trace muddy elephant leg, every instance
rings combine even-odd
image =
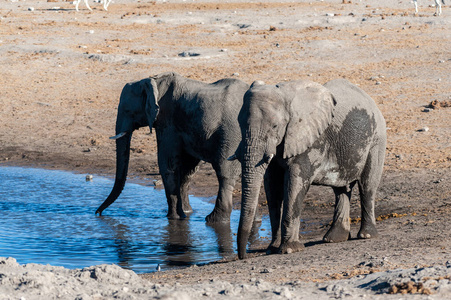
[[[185,218],[186,216],[183,210],[180,192],[180,185],[181,167],[180,162],[181,154],[177,151],[178,145],[173,141],[164,139],[159,141],[157,135],[158,147],[158,163],[163,182],[168,204],[168,212],[167,217],[170,219],[174,219]]]
[[[378,237],[378,233],[376,228],[375,211],[375,204],[376,192],[380,182],[382,174],[383,164],[385,156],[385,144],[380,145],[372,148],[369,155],[363,172],[359,184],[361,207],[361,226],[358,234],[358,238],[365,239]]]
[[[281,244],[279,248],[279,253],[288,253],[297,252],[303,250],[304,246],[299,239],[299,232],[301,212],[305,195],[308,191],[311,183],[307,180],[295,175],[287,174],[284,179],[285,183],[284,200],[282,206],[283,211],[281,225]]]
[[[188,195],[191,179],[196,172],[197,171],[200,160],[193,157],[189,155],[184,155],[182,158],[182,162],[180,180],[180,193],[182,208],[185,214],[193,211],[191,206],[189,202],[189,197]]]
[[[179,175],[177,170],[173,170],[162,168],[160,166],[160,171],[165,189],[166,196],[168,205],[168,212],[167,217],[170,219],[178,219],[187,217],[183,211],[182,204],[180,200],[179,188],[180,184],[179,179]]]
[[[219,185],[219,189],[218,194],[213,211],[208,215],[205,219],[207,223],[226,222],[230,222],[230,216],[232,209],[232,196],[235,183],[235,179],[231,179],[222,177],[223,178],[218,178]]]
[[[281,243],[281,233],[280,229],[281,221],[282,209],[282,205],[284,194],[284,170],[277,165],[276,163],[272,162],[268,167],[267,171],[264,178],[264,183],[266,196],[267,200],[272,232],[272,240],[267,250],[267,254],[277,253]]]
[[[330,228],[323,238],[323,241],[328,242],[342,242],[348,240],[350,236],[350,200],[352,192],[352,189],[355,184],[355,182],[348,187],[335,187],[333,188],[335,195],[335,204],[333,222]]]
[[[205,219],[207,223],[224,222],[229,222],[233,206],[232,199],[234,187],[237,179],[240,174],[239,162],[233,162],[225,161],[217,165],[213,163],[213,167],[216,172],[217,177],[219,185],[219,188],[214,210],[208,215]]]

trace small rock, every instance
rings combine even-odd
[[[236,26],[237,26],[241,29],[243,29],[248,28],[252,26],[251,24],[236,24]]]
[[[94,33],[94,30],[89,30],[89,33],[92,34]]]
[[[377,80],[376,85],[381,85],[381,83],[382,82],[378,81]]]
[[[28,11],[34,11],[35,10],[34,7],[30,7],[29,6]]]
[[[334,17],[336,15],[332,13],[326,13],[326,16],[330,17]]]
[[[273,271],[269,269],[264,269],[259,273],[270,273]]]
[[[240,73],[236,72],[231,75],[233,76],[239,76],[239,74]]]
[[[425,132],[429,131],[429,128],[426,126],[418,130],[418,132]]]
[[[194,57],[202,55],[199,53],[187,51],[185,51],[183,52],[178,54],[178,56],[183,57]]]
[[[430,112],[434,110],[433,108],[425,108],[421,111],[426,112]]]
[[[153,182],[154,186],[158,186],[162,185],[162,180],[153,180]]]
[[[93,175],[86,175],[86,181],[88,182],[93,181]]]

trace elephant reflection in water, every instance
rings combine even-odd
[[[117,264],[122,267],[132,270],[135,266],[133,261],[140,260],[145,260],[156,265],[162,261],[169,266],[187,266],[199,263],[199,255],[204,255],[204,249],[198,249],[203,246],[198,241],[199,237],[195,236],[196,226],[204,226],[205,223],[194,220],[190,217],[182,220],[169,220],[166,226],[161,227],[161,232],[146,232],[146,230],[138,230],[141,234],[135,237],[139,240],[142,239],[141,235],[146,236],[153,236],[149,239],[154,241],[145,244],[132,240],[133,232],[136,232],[136,228],[132,229],[118,219],[106,216],[99,219],[108,229],[112,234],[111,239],[114,240],[114,244],[117,254]],[[211,257],[206,257],[206,260],[212,260],[218,255],[223,259],[227,259],[234,256],[236,247],[234,243],[234,236],[231,229],[231,224],[227,223],[206,224],[210,228],[214,231],[214,236],[200,237],[210,239],[213,244],[215,240],[218,248],[209,250]],[[255,222],[250,234],[249,243],[252,244],[259,239],[259,231],[261,222]],[[209,244],[208,240],[205,240],[204,245]]]
[[[165,228],[166,232],[162,239],[163,247],[167,258],[166,259],[168,265],[178,266],[191,265],[199,262],[199,258],[198,253],[211,252],[214,250],[205,251],[205,249],[199,249],[199,247],[208,246],[208,241],[205,241],[201,246],[194,236],[193,228],[190,228],[190,218],[181,220],[168,220],[168,224]],[[234,238],[232,232],[230,223],[215,223],[206,225],[213,230],[216,236],[217,250],[218,255],[223,259],[235,254]],[[258,227],[257,229],[257,239],[258,237]],[[262,223],[255,223],[259,225]]]
[[[134,255],[133,245],[129,242],[129,230],[128,226],[123,224],[115,218],[108,217],[104,217],[99,219],[114,233],[113,236],[115,247],[117,251],[118,259],[118,265],[124,268],[131,269],[132,265],[130,264],[130,260]]]
[[[232,233],[231,229],[230,224],[220,223],[216,223],[212,224],[207,224],[207,226],[211,228],[215,233],[217,239],[218,249],[218,253],[223,257],[221,258],[225,258],[230,255],[234,254],[233,236]]]
[[[193,264],[195,262],[195,258],[193,255],[193,245],[192,234],[189,228],[189,219],[175,220],[168,219],[168,225],[164,227],[164,234],[162,238],[163,250],[165,252],[166,256],[165,260],[167,265],[178,266],[184,266]]]

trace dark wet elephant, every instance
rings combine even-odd
[[[385,120],[373,100],[358,87],[345,80],[340,79],[328,82],[324,86],[308,81],[299,81],[285,82],[274,86],[266,85],[261,82],[255,82],[244,97],[244,105],[238,117],[242,133],[242,142],[236,152],[230,159],[239,159],[242,165],[242,200],[241,215],[238,233],[238,250],[239,258],[245,258],[247,240],[251,230],[261,184],[264,179],[272,230],[272,240],[268,252],[288,253],[301,250],[303,246],[299,240],[299,229],[302,204],[310,185],[322,185],[332,187],[335,193],[336,202],[332,226],[323,238],[327,242],[338,242],[347,240],[350,233],[349,211],[350,207],[349,200],[353,186],[358,183],[360,194],[362,220],[358,238],[369,238],[377,236],[374,207],[376,191],[380,182],[385,156],[386,134]]]
[[[164,73],[143,80],[126,84],[122,91],[117,115],[116,136],[111,138],[116,140],[117,155],[116,178],[112,192],[95,213],[99,214],[118,198],[125,184],[129,162],[131,137],[134,130],[146,126],[155,129],[158,148],[158,162],[168,202],[168,217],[172,219],[183,218],[186,212],[192,211],[188,197],[188,187],[192,176],[196,171],[201,160],[211,163],[216,173],[219,183],[219,190],[213,212],[205,218],[207,222],[218,222],[229,221],[232,208],[232,194],[235,183],[241,172],[240,162],[231,162],[226,159],[234,153],[241,139],[241,135],[237,117],[243,102],[243,96],[250,85],[236,79],[225,79],[212,83],[206,83],[186,78],[174,73]]]

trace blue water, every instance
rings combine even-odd
[[[95,211],[108,195],[113,185],[113,180],[94,176],[93,181],[86,181],[86,174],[74,174],[69,172],[15,167],[0,167],[0,257],[15,257],[19,263],[33,263],[48,264],[70,268],[77,268],[106,263],[114,263],[138,273],[155,271],[155,267],[160,263],[162,270],[182,266],[205,263],[221,259],[236,254],[236,235],[239,218],[239,211],[233,211],[230,224],[224,224],[213,227],[206,225],[204,219],[213,209],[214,205],[202,198],[190,197],[190,202],[194,212],[185,220],[170,220],[166,219],[167,205],[164,190],[127,182],[122,194],[110,207],[105,210],[102,217],[96,216]],[[253,237],[254,241],[267,240],[270,234],[270,227],[268,218],[264,216],[262,224]]]

